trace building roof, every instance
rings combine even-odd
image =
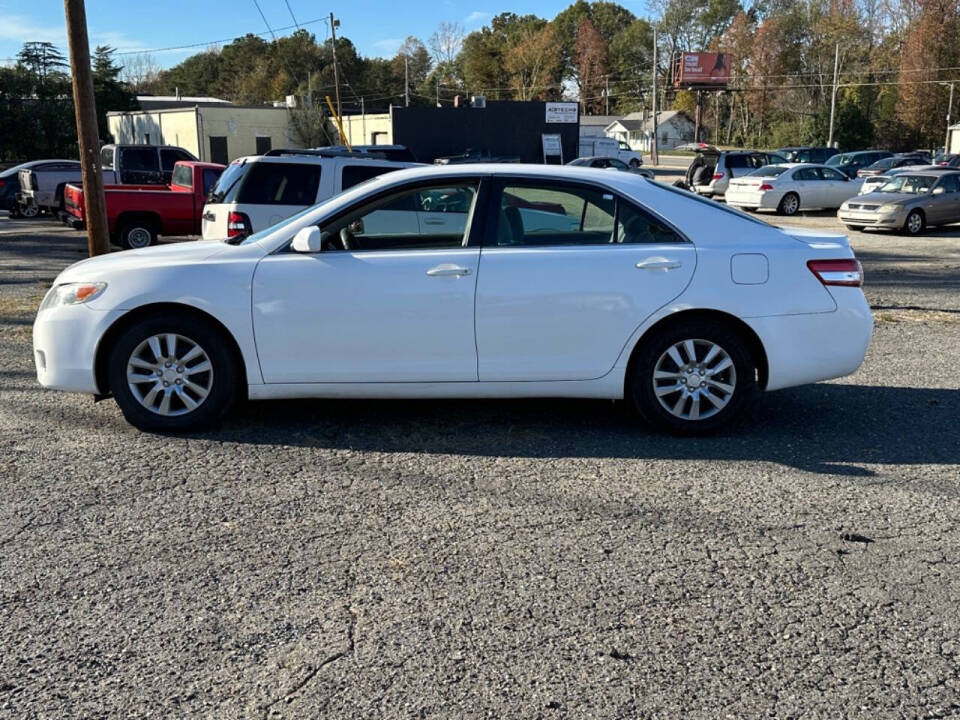
[[[580,126],[599,126],[606,127],[615,121],[619,120],[621,116],[599,115],[580,115]]]
[[[184,107],[193,107],[199,105],[231,105],[229,101],[213,97],[201,96],[172,96],[138,95],[136,99],[139,106],[142,110]]]
[[[632,112],[620,119],[616,119],[607,126],[607,130],[614,124],[618,124],[628,131],[639,131],[650,132],[653,128],[653,119],[652,114],[647,116],[645,121],[643,112]],[[692,122],[685,112],[681,111],[670,110],[666,111],[658,112],[658,117],[659,125],[663,125],[677,116],[681,116]]]

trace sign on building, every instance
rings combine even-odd
[[[563,159],[561,135],[557,134],[542,134],[543,160],[545,164],[563,164]]]
[[[578,123],[578,103],[560,102],[546,102],[546,123]]]

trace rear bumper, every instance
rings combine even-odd
[[[85,229],[85,222],[81,219],[65,211],[59,211],[58,216],[62,223],[70,227],[75,230],[81,230]]]
[[[860,288],[844,287],[831,287],[830,292],[837,304],[837,310],[827,313],[746,318],[745,322],[757,333],[767,353],[768,371],[767,391],[842,377],[855,372],[863,362],[872,335],[873,319],[868,303]]]
[[[777,209],[781,196],[779,193],[775,198],[771,192],[756,192],[737,190],[729,187],[724,197],[727,204],[733,206],[757,209]]]

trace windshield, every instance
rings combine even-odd
[[[930,191],[936,181],[936,177],[924,176],[901,175],[893,178],[888,182],[879,188],[878,192],[887,193],[920,194],[925,194]]]
[[[753,171],[748,175],[763,177],[777,177],[783,173],[788,169],[784,167],[772,165],[770,166],[765,166]]]

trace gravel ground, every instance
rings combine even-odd
[[[46,221],[0,221],[0,718],[208,717],[213,718],[818,718],[960,717],[960,431],[960,227],[918,239],[854,234],[878,323],[865,366],[851,378],[767,394],[733,432],[702,440],[684,440],[649,433],[609,403],[572,401],[474,402],[285,402],[249,404],[215,433],[179,439],[140,434],[124,423],[114,402],[40,391],[31,362],[30,327],[37,304],[56,272],[84,254],[83,237]],[[829,214],[811,214],[791,223],[837,229]]]

